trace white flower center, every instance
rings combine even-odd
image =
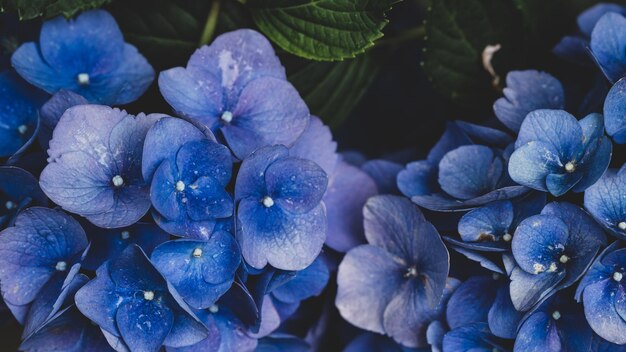
[[[154,292],[152,291],[145,291],[143,292],[144,298],[145,300],[150,301],[154,299]]]
[[[184,191],[186,186],[184,182],[180,180],[178,182],[177,180],[175,187],[176,191],[180,192]]]
[[[15,207],[15,203],[9,200],[5,204],[6,209],[10,210],[14,208]]]
[[[500,274],[496,273],[493,273],[492,275],[492,279],[495,280],[499,280],[500,278]]]
[[[262,200],[263,205],[267,208],[273,207],[274,203],[273,199],[269,196],[265,196]]]
[[[23,125],[18,126],[17,131],[18,129],[18,131],[21,135],[25,135],[28,131],[28,126],[27,126],[23,124]]]
[[[112,178],[112,182],[115,187],[121,187],[124,183],[124,182],[123,178],[119,175],[116,175]]]
[[[121,233],[121,237],[123,240],[127,240],[130,236],[130,235],[129,231],[122,231]]]
[[[195,248],[192,254],[194,256],[192,257],[198,258],[202,256],[203,252],[201,248]]]
[[[561,316],[560,312],[558,311],[554,311],[552,314],[553,319],[555,320],[559,320]]]
[[[622,280],[623,276],[624,275],[620,272],[614,272],[612,277],[615,281],[620,282]]]
[[[219,311],[219,307],[218,306],[214,304],[215,305],[210,306],[208,309],[210,312],[214,314],[218,312]]]
[[[618,228],[622,230],[626,230],[626,221],[621,221],[623,222],[618,223]]]
[[[570,258],[566,255],[562,255],[559,259],[560,262],[564,264],[568,262]]]
[[[508,233],[507,233],[503,235],[503,240],[506,242],[510,242],[512,239],[512,235]]]
[[[574,171],[575,171],[575,164],[572,162],[567,162],[565,165],[565,170],[570,173]]]
[[[89,74],[85,73],[81,73],[77,75],[77,80],[78,84],[82,86],[89,85],[90,83],[90,78]]]
[[[67,263],[64,261],[60,261],[56,263],[55,269],[58,271],[65,271],[67,267]]]
[[[232,112],[228,111],[224,111],[221,116],[221,120],[227,123],[229,123],[232,121],[233,117],[233,116]]]

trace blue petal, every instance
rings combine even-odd
[[[303,132],[309,123],[309,112],[308,108],[294,87],[285,81],[269,77],[257,79],[249,83],[241,93],[236,106],[232,110],[232,121],[223,125],[221,131],[226,141],[233,152],[239,159],[243,159],[258,148],[269,145],[281,144],[287,146],[291,146]]]
[[[121,336],[115,322],[115,314],[120,303],[119,297],[116,292],[116,285],[111,279],[107,262],[96,271],[97,276],[80,289],[78,291],[75,296],[76,305],[80,312],[97,324],[104,330],[115,336]]]
[[[15,215],[26,206],[36,205],[47,206],[48,202],[46,197],[39,187],[37,179],[30,173],[20,168],[12,166],[0,166],[0,192],[3,196],[5,202],[3,211],[0,211],[0,219],[5,218],[0,221],[0,228],[12,225]]]
[[[75,90],[77,85],[76,82],[76,76],[60,76],[57,71],[49,65],[41,55],[38,45],[32,42],[28,42],[21,45],[13,54],[11,58],[12,65],[19,74],[27,81],[31,84],[49,93],[53,93],[62,89]]]
[[[590,37],[594,28],[601,17],[605,14],[611,12],[622,14],[626,14],[626,8],[617,4],[609,3],[599,3],[582,12],[577,18],[577,23],[578,27],[582,33],[588,37]]]
[[[400,194],[396,180],[399,173],[403,170],[403,166],[397,163],[391,161],[380,159],[376,159],[374,160],[369,160],[361,165],[361,169],[369,175],[375,181],[379,193],[384,194]]]
[[[470,146],[462,146],[454,150],[449,152],[444,156],[439,164],[439,176],[438,181],[441,187],[445,192],[454,197],[460,199],[471,199],[485,194],[495,189],[497,184],[500,180],[503,170],[503,161],[488,147],[476,145]]]
[[[577,36],[565,36],[553,47],[552,52],[561,59],[570,61],[571,62],[582,65],[590,65],[592,62],[589,57],[589,53],[587,48],[589,44],[588,39]]]
[[[494,201],[512,199],[523,195],[530,190],[524,186],[507,186],[492,191],[484,195],[466,201],[462,201],[441,193],[423,196],[415,196],[411,198],[414,203],[424,208],[438,212],[452,212],[472,209],[478,206]]]
[[[496,201],[488,204],[480,208],[475,209],[465,214],[458,223],[458,231],[462,239],[467,242],[488,241],[499,241],[504,235],[510,231],[514,218],[513,204],[509,201]]]
[[[488,313],[488,321],[491,332],[498,337],[511,339],[516,337],[518,326],[523,317],[523,313],[516,310],[511,300],[509,289],[509,284],[499,286],[495,300]]]
[[[622,167],[619,171],[615,169],[610,169],[599,179],[597,183],[590,187],[585,192],[584,203],[585,207],[597,221],[616,237],[626,239],[626,229],[620,229],[619,224],[626,221],[626,200],[622,196],[626,191],[626,167]]]
[[[83,105],[88,104],[87,100],[81,96],[68,90],[61,90],[53,95],[40,109],[41,129],[39,138],[40,142],[46,149],[49,141],[52,137],[52,132],[63,114],[68,108],[78,105]]]
[[[553,291],[554,287],[558,285],[565,276],[565,271],[549,272],[545,272],[538,274],[531,274],[526,272],[519,267],[515,267],[511,273],[510,294],[513,304],[518,311],[527,311]]]
[[[376,185],[370,176],[356,167],[350,165],[341,160],[337,165],[334,172],[330,177],[328,186],[323,198],[327,210],[328,234],[326,241],[326,245],[339,252],[346,252],[350,249],[365,242],[362,209],[367,200],[378,193]]]
[[[553,320],[544,312],[537,312],[529,317],[521,326],[514,347],[514,351],[542,352],[545,351],[562,351],[562,345],[558,330]]]
[[[37,110],[45,99],[45,94],[29,85],[12,71],[0,72],[0,122],[0,157],[7,157],[14,154],[34,136],[38,119],[38,114]]]
[[[333,141],[333,137],[329,127],[323,124],[320,118],[315,116],[311,116],[308,126],[296,141],[290,148],[290,155],[296,157],[313,161],[323,169],[328,176],[332,174],[338,162],[339,157],[336,151],[337,147],[337,143]]]
[[[494,128],[483,126],[459,120],[454,122],[474,141],[478,144],[484,144],[492,147],[505,148],[514,141],[513,137],[507,133]]]
[[[397,185],[399,189],[405,196],[410,197],[421,195],[428,195],[436,192],[440,189],[437,180],[437,167],[432,165],[427,160],[408,163],[405,170],[400,171],[397,176]]]
[[[503,341],[500,341],[492,335],[486,323],[476,323],[467,325],[448,332],[444,337],[443,344],[443,351],[458,351],[479,352],[496,350],[497,351],[503,351],[505,350],[501,345]]]
[[[619,144],[623,144],[626,143],[626,116],[624,116],[623,111],[626,110],[626,79],[619,79],[613,86],[606,97],[603,110],[605,119],[605,125],[607,134],[612,137],[615,142]]]
[[[5,229],[0,237],[0,278],[3,297],[5,301],[14,305],[21,305],[28,304],[36,298],[39,292],[49,279],[57,272],[67,270],[87,247],[87,239],[85,233],[78,222],[61,211],[38,207],[32,207],[19,214],[13,227]],[[56,267],[61,262],[65,263],[61,270]]]
[[[523,121],[530,112],[540,109],[560,109],[564,108],[564,91],[560,82],[552,76],[544,72],[530,70],[525,71],[513,71],[508,73],[506,79],[507,86],[503,91],[504,96],[495,102],[493,108],[496,115],[502,123],[514,132],[518,132]]]
[[[235,201],[239,200],[243,198],[251,197],[255,197],[259,199],[267,195],[267,189],[265,181],[265,172],[270,165],[277,160],[282,159],[288,156],[288,149],[283,146],[267,146],[256,151],[245,159],[242,163],[238,173],[235,188]]]
[[[329,280],[330,273],[328,267],[320,255],[312,264],[306,268],[296,273],[294,278],[282,285],[272,291],[273,297],[285,303],[296,303],[311,297],[319,295],[326,286]]]
[[[579,182],[583,179],[583,174],[579,172],[569,173],[551,174],[547,175],[546,180],[546,188],[553,196],[558,197],[563,195],[573,188],[578,186]]]
[[[591,34],[591,40],[590,47],[598,63],[605,74],[610,81],[615,82],[624,76],[626,72],[626,50],[624,50],[626,45],[626,20],[621,14],[615,13],[607,13],[598,20]]]
[[[455,122],[449,122],[444,133],[430,151],[427,158],[428,162],[433,165],[438,165],[440,161],[448,152],[461,146],[473,144],[472,140],[467,135]]]
[[[152,211],[152,216],[156,224],[165,231],[175,236],[205,240],[209,238],[212,233],[221,228],[217,226],[222,222],[217,221],[214,219],[203,221],[193,221],[190,219],[183,219],[183,222],[179,219],[170,221],[160,214],[155,210]],[[232,222],[232,217],[224,220],[224,222]],[[230,231],[230,227],[225,230]]]
[[[325,172],[316,164],[309,160],[290,157],[273,162],[265,171],[265,177],[269,196],[271,196],[275,203],[283,209],[293,213],[305,213],[317,206],[320,202],[326,190],[328,180]]]
[[[402,274],[406,269],[396,262],[392,256],[382,248],[370,245],[362,245],[348,252],[339,266],[337,279],[338,289],[335,304],[343,318],[352,324],[363,329],[379,333],[384,333],[383,319],[385,310],[402,285]]]
[[[622,345],[626,343],[626,321],[616,308],[618,300],[624,300],[624,290],[620,284],[611,282],[613,279],[608,279],[587,286],[584,291],[583,296],[584,310],[587,320],[594,331],[600,336],[610,342]]]
[[[230,234],[223,232],[217,232],[206,242],[191,240],[179,240],[167,242],[156,248],[152,255],[152,260],[157,268],[191,306],[198,309],[208,308],[216,302],[218,298],[230,288],[241,259],[238,246]]]
[[[117,68],[100,78],[103,84],[97,87],[98,80],[94,78],[93,90],[94,100],[106,104],[121,105],[130,103],[141,97],[151,84],[154,79],[155,72],[152,67],[133,45],[125,44],[120,64]],[[85,95],[89,98],[89,93]]]
[[[116,314],[116,323],[125,342],[132,351],[158,351],[172,328],[174,317],[172,311],[166,306],[150,301],[134,299],[121,304]]]
[[[513,237],[512,244],[512,251],[516,261],[522,269],[531,274],[560,271],[564,268],[563,263],[558,261],[560,257],[565,254],[569,240],[569,229],[567,224],[559,218],[546,215],[536,215],[528,218],[521,222],[517,228]],[[566,253],[572,256],[572,253]]]
[[[452,330],[462,326],[477,322],[487,322],[488,314],[491,307],[496,297],[498,286],[498,282],[494,280],[491,276],[473,276],[462,283],[452,294],[447,304],[446,313],[447,322]]]
[[[166,282],[159,272],[153,266],[140,248],[134,244],[126,248],[116,259],[109,264],[110,275],[111,279],[117,287],[132,290],[162,290]]]
[[[276,205],[268,208],[256,199],[244,199],[239,204],[237,216],[242,229],[237,232],[237,238],[241,246],[243,256],[247,263],[256,268],[261,269],[268,263],[276,268],[284,270],[301,270],[311,264],[320,252],[326,236],[327,225],[323,205],[319,205],[304,214],[293,214]]]
[[[509,161],[508,170],[510,176],[515,182],[540,191],[548,191],[546,178],[551,174],[555,174],[560,171],[561,167],[558,152],[550,144],[539,141],[532,141],[516,149],[513,153]]]
[[[274,334],[260,340],[255,352],[306,352],[310,350],[310,345],[305,341],[294,336],[278,334]]]
[[[535,110],[528,114],[521,126],[517,140],[515,144],[516,149],[532,141],[538,141],[552,146],[553,150],[557,152],[558,158],[564,162],[572,161],[578,153],[582,149],[583,133],[582,129],[575,117],[568,113],[562,110]]]

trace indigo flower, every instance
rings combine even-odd
[[[197,343],[207,337],[207,329],[190,310],[174,291],[170,291],[166,281],[153,266],[144,253],[137,245],[130,245],[116,258],[103,264],[97,271],[97,276],[78,291],[75,296],[76,304],[81,313],[100,326],[102,330],[110,335],[110,343],[115,340],[127,349],[141,351],[158,351],[162,345],[174,347],[188,346]]]
[[[507,74],[506,81],[506,87],[503,91],[504,97],[498,99],[493,105],[493,109],[498,119],[508,128],[515,133],[519,132],[520,127],[525,118],[530,112],[540,109],[563,109],[565,106],[565,98],[563,88],[560,82],[548,73],[532,70],[525,71],[512,71]]]
[[[582,192],[597,181],[607,168],[611,158],[612,146],[608,137],[604,136],[604,124],[602,115],[596,114],[591,114],[579,121],[567,112],[560,110],[537,110],[530,113],[522,124],[515,146],[516,149],[511,156],[508,169],[511,177],[517,183],[537,190],[550,192],[553,196],[561,196],[571,189],[575,192]]]
[[[437,231],[423,216],[416,207],[407,200],[399,196],[380,195],[370,199],[364,208],[365,226],[365,235],[369,243],[354,248],[347,253],[339,267],[337,280],[338,290],[335,303],[344,319],[356,326],[367,330],[388,335],[398,342],[409,347],[426,346],[426,338],[420,333],[431,320],[425,315],[437,307],[443,295],[449,268],[449,255]]]
[[[577,22],[579,33],[575,35],[566,36],[562,38],[558,44],[552,49],[553,53],[561,58],[569,61],[575,63],[586,65],[592,64],[588,53],[589,41],[591,37],[593,29],[598,21],[604,14],[612,12],[626,14],[626,7],[611,3],[599,3],[582,12],[577,18]]]
[[[233,214],[233,201],[230,195],[225,189],[231,178],[232,168],[231,154],[225,146],[218,144],[210,131],[202,131],[190,123],[178,118],[167,117],[158,121],[147,133],[144,145],[142,169],[143,178],[151,183],[150,199],[155,209],[153,215],[157,223],[165,230],[177,236],[206,239],[216,230],[218,220],[230,218]]]
[[[626,239],[626,200],[624,196],[626,193],[626,165],[623,165],[621,169],[608,169],[604,175],[592,186],[585,191],[584,202],[585,207],[596,220],[600,224],[612,234],[621,239]]]
[[[191,240],[178,240],[166,242],[157,247],[152,254],[151,258],[155,266],[174,287],[184,300],[192,307],[198,309],[210,308],[232,285],[236,271],[241,261],[240,250],[233,236],[229,232],[215,232],[207,241]]]
[[[437,211],[456,211],[474,208],[492,201],[510,199],[520,196],[529,191],[526,187],[515,185],[508,176],[506,170],[509,155],[508,150],[502,150],[482,145],[475,144],[466,131],[457,123],[450,123],[444,134],[429,153],[427,159],[409,163],[397,176],[397,183],[400,191],[418,205],[427,209]],[[480,131],[481,136],[475,135],[475,138],[492,140],[500,138],[500,131],[487,128]]]
[[[295,157],[290,157],[288,149],[282,145],[262,148],[254,152],[242,162],[235,185],[235,200],[238,204],[237,215],[237,238],[240,244],[243,257],[252,268],[261,269],[268,263],[274,267],[283,270],[301,270],[311,264],[320,252],[325,239],[327,227],[325,209],[321,201],[327,187],[327,175],[315,162]]]
[[[11,58],[12,64],[20,75],[30,83],[52,94],[62,89],[70,90],[86,98],[89,102],[110,105],[120,105],[129,103],[140,97],[148,87],[154,78],[154,71],[150,65],[134,46],[125,43],[121,32],[113,17],[108,12],[101,10],[83,12],[76,19],[70,20],[60,17],[45,22],[42,26],[38,44],[34,42],[25,43],[18,48]]]
[[[68,108],[78,105],[84,105],[89,104],[87,100],[81,96],[73,92],[65,90],[60,90],[41,106],[40,113],[40,120],[39,141],[43,148],[47,149],[49,141],[52,137],[53,130],[64,113]]]
[[[215,131],[219,131],[236,157],[242,159],[258,148],[268,145],[280,144],[291,146],[309,123],[309,113],[308,108],[295,89],[286,79],[285,72],[267,39],[257,32],[246,28],[221,35],[209,46],[205,46],[197,50],[191,57],[186,68],[178,67],[162,72],[159,77],[159,85],[162,95],[178,114],[198,121]]]
[[[583,302],[585,316],[591,327],[599,336],[613,343],[622,345],[626,343],[626,320],[624,312],[626,311],[626,297],[623,277],[626,271],[626,249],[620,247],[620,242],[615,242],[604,250],[591,266],[581,281],[576,292],[576,299]]]
[[[12,166],[0,166],[0,230],[12,225],[16,215],[24,208],[34,205],[47,206],[47,198],[40,188],[37,179],[30,173],[20,168]]]
[[[43,171],[40,178],[40,184],[43,190],[51,200],[66,210],[83,216],[97,226],[107,228],[126,227],[138,221],[150,208],[149,190],[141,175],[141,161],[144,138],[148,130],[161,115],[154,114],[148,115],[140,114],[135,117],[117,109],[98,105],[79,105],[67,110],[55,128],[48,152],[49,156],[49,163]]]
[[[512,270],[510,290],[511,298],[514,305],[519,311],[526,311],[550,293],[570,286],[582,276],[599,250],[606,242],[606,238],[602,229],[585,211],[570,203],[562,203],[552,202],[545,206],[540,215],[534,215],[522,221],[516,229],[512,242],[512,251],[517,267]]]
[[[2,231],[0,237],[0,279],[3,298],[10,308],[14,306],[25,306],[37,299],[43,288],[48,284],[55,281],[62,282],[69,276],[73,275],[79,270],[81,258],[88,244],[86,234],[77,221],[61,211],[38,207],[32,207],[21,212],[16,218],[15,225]]]
[[[547,352],[570,351],[582,352],[591,351],[591,345],[593,337],[592,331],[584,318],[582,309],[570,296],[560,293],[548,298],[532,311],[527,314],[520,325],[514,347],[514,352]]]
[[[39,125],[38,109],[44,102],[46,98],[46,94],[29,85],[12,71],[2,71],[0,77],[0,158],[12,156],[22,148],[27,147],[36,135]]]
[[[613,86],[606,97],[604,104],[604,108],[605,126],[607,134],[612,137],[614,142],[620,144],[626,144],[626,117],[623,112],[626,108],[626,96],[625,92],[626,88],[626,79],[619,79]]]
[[[597,22],[591,34],[591,40],[590,45],[591,51],[596,61],[605,75],[611,82],[615,82],[626,75],[626,19],[622,14],[613,12],[608,12],[601,17]]]

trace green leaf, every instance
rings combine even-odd
[[[498,0],[433,0],[428,10],[426,26],[427,39],[423,57],[423,66],[436,91],[440,94],[448,98],[460,108],[483,112],[489,110],[498,92],[493,85],[492,78],[482,65],[481,54],[487,45],[501,44],[501,49],[495,54],[498,62],[506,63],[504,67],[500,67],[499,73],[503,74],[523,60],[524,46],[519,13],[510,1]]]
[[[288,78],[299,92],[308,105],[312,114],[319,116],[327,124],[334,128],[339,126],[350,113],[360,100],[376,76],[380,66],[379,58],[369,52],[356,58],[339,62],[315,62],[309,61],[289,74]]]
[[[17,11],[21,20],[26,20],[36,18],[42,16],[46,18],[51,18],[60,15],[67,17],[71,17],[81,11],[98,8],[110,2],[112,0],[5,0],[0,0],[0,8],[2,11],[9,10]]]
[[[284,50],[295,55],[309,59],[331,61],[354,57],[372,45],[375,40],[383,36],[382,29],[388,22],[385,17],[385,11],[389,10],[393,4],[400,0],[248,0],[254,22],[264,34]]]

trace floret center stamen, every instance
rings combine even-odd
[[[273,207],[274,203],[273,199],[269,196],[265,196],[262,200],[262,204],[267,208]]]
[[[563,254],[565,255],[561,255],[561,257],[559,259],[560,262],[564,264],[568,262],[570,259],[567,255]]]
[[[28,126],[23,124],[19,126],[18,127],[17,129],[20,134],[21,135],[25,135],[28,131]]]
[[[91,84],[90,83],[90,78],[89,74],[85,73],[79,73],[77,76],[77,80],[79,85],[83,86]]]
[[[508,233],[505,233],[502,238],[506,242],[510,242],[512,239],[512,235]]]
[[[221,120],[225,122],[225,123],[229,123],[232,121],[233,117],[233,116],[232,112],[228,111],[224,111],[221,116]]]
[[[574,163],[572,162],[567,162],[565,165],[565,170],[569,173],[574,172],[576,168]]]
[[[623,276],[624,275],[620,272],[614,272],[612,277],[616,282],[620,282],[622,280]]]
[[[11,210],[15,207],[15,203],[9,200],[5,204],[5,206],[7,210]]]
[[[120,187],[124,185],[124,180],[120,175],[116,175],[112,178],[112,182],[115,187]]]
[[[555,320],[559,320],[561,317],[561,315],[559,311],[554,311],[552,314],[553,319]]]
[[[622,221],[618,223],[618,228],[621,230],[626,230],[626,221]]]
[[[219,311],[219,307],[217,305],[213,304],[214,305],[211,305],[208,309],[210,312],[214,314],[218,312]]]
[[[405,278],[414,278],[418,276],[418,272],[416,267],[414,266],[410,267],[409,267],[404,275]]]
[[[56,263],[55,269],[62,272],[66,270],[67,268],[67,263],[64,261],[60,261]]]
[[[201,248],[195,248],[192,253],[193,257],[198,258],[202,256],[203,252]]]
[[[143,292],[144,298],[145,300],[150,301],[154,299],[154,295],[155,296],[153,291],[145,291]]]
[[[121,237],[123,240],[127,240],[130,236],[130,235],[129,231],[122,231],[121,233]]]
[[[181,180],[179,180],[178,182],[177,180],[175,187],[176,191],[180,192],[184,191],[186,187],[185,183]]]

